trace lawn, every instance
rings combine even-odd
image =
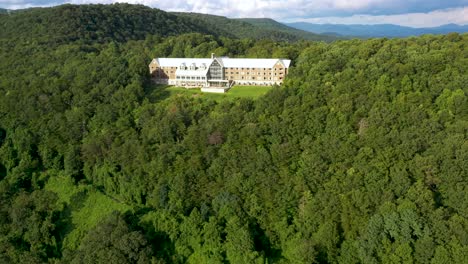
[[[199,90],[201,89],[188,89],[184,88],[165,85],[155,85],[149,97],[154,100],[158,99],[171,97],[180,94],[187,94],[198,97],[209,99],[218,100],[216,101],[222,100],[240,98],[249,98],[256,99],[264,95],[273,88],[270,86],[233,86],[228,92],[223,94],[209,93],[204,93]]]
[[[273,88],[270,86],[234,86],[228,91],[227,95],[233,97],[246,97],[255,99],[260,97],[264,95]]]

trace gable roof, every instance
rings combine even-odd
[[[224,67],[231,68],[273,68],[275,64],[279,61],[283,64],[285,68],[289,68],[290,62],[290,60],[280,59],[261,59],[241,58],[222,58],[223,63]]]
[[[279,62],[283,64],[285,68],[289,68],[291,60],[285,59],[263,59],[241,58],[215,57],[214,59],[208,58],[161,58],[153,59],[162,67],[179,67],[183,62],[187,66],[194,64],[199,67],[204,63],[208,68],[214,60],[215,58],[223,67],[232,68],[273,68],[276,63]]]
[[[176,75],[181,76],[192,76],[196,77],[197,76],[202,77],[206,77],[208,72],[209,68],[207,68],[203,70],[185,70],[177,69],[176,71]]]
[[[208,58],[209,59],[203,58],[155,58],[157,59],[153,59],[158,63],[160,67],[179,67],[183,62],[187,66],[189,66],[194,63],[196,67],[200,67],[204,62],[207,67],[209,67],[210,66],[213,60]]]

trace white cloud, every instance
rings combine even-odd
[[[313,23],[324,24],[328,23],[331,24],[392,24],[415,27],[433,27],[451,23],[466,25],[468,24],[468,7],[464,7],[460,8],[438,10],[427,13],[413,13],[394,15],[382,15],[378,16],[364,15],[355,15],[347,17],[325,17],[297,19],[288,19],[284,22],[294,22],[301,21]]]

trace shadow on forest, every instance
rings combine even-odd
[[[155,84],[155,83],[151,81],[146,84],[144,88],[145,96],[151,103],[155,103],[161,101],[162,101],[170,97],[171,95],[170,91],[166,89],[172,86],[160,84]]]
[[[4,179],[6,177],[7,173],[7,169],[0,163],[0,181]]]
[[[163,259],[169,263],[171,262],[171,256],[175,256],[173,255],[176,254],[174,242],[170,238],[168,233],[161,231],[155,229],[153,223],[150,221],[140,221],[141,216],[153,210],[149,208],[141,208],[134,213],[128,212],[125,213],[125,217],[127,221],[131,226],[133,230],[141,231],[145,236],[151,246],[153,251],[158,259]]]
[[[276,261],[281,260],[282,250],[277,248],[272,247],[271,241],[265,232],[260,226],[257,222],[253,221],[249,224],[249,227],[250,231],[253,236],[255,249],[257,252],[261,252],[270,259]]]
[[[72,212],[77,211],[84,207],[85,202],[88,197],[87,190],[85,189],[73,195],[70,199],[70,204],[65,204],[64,208],[60,214],[59,218],[60,218],[57,222],[56,226],[56,230],[59,230],[58,235],[58,240],[57,244],[59,249],[63,250],[63,246],[64,238],[71,232],[72,232],[75,227],[72,221]]]
[[[1,128],[0,129],[0,147],[1,147],[6,137],[6,130],[5,130]]]

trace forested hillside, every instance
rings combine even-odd
[[[211,29],[215,32],[217,32],[224,36],[228,36],[238,38],[263,39],[271,39],[279,41],[288,41],[307,40],[326,41],[330,42],[338,39],[337,37],[312,33],[287,26],[270,19],[231,19],[220,16],[195,13],[174,13],[179,16],[185,18],[192,23],[202,27]]]
[[[0,33],[0,209],[0,263],[466,263],[468,259],[468,67],[468,35],[454,34],[403,39],[346,40],[329,44],[318,42],[286,42],[243,40],[193,33],[179,35],[164,28],[139,40],[127,40],[126,27],[117,28],[95,39],[91,36],[37,28],[38,32],[49,32],[49,37],[13,33],[13,25],[8,24],[8,33]],[[285,57],[295,60],[284,86],[275,88],[262,98],[215,101],[189,95],[165,96],[150,82],[147,65],[154,56],[205,57],[213,52],[234,57]],[[23,27],[18,16],[10,19],[0,18],[3,23],[18,23],[18,30]],[[84,6],[92,10],[102,6]],[[117,5],[118,10],[128,5]]]
[[[60,43],[66,43],[79,40],[83,42],[94,43],[99,43],[112,41],[121,42],[137,39],[143,39],[149,34],[163,36],[192,32],[204,32],[208,30],[188,23],[174,15],[160,10],[138,5],[121,4],[109,5],[72,5],[68,4],[50,8],[34,8],[15,11],[9,16],[0,17],[0,24],[3,28],[0,32],[0,38],[30,38],[37,42]]]
[[[241,21],[246,22],[253,25],[263,29],[282,32],[295,35],[300,39],[316,40],[320,40],[329,42],[340,39],[346,39],[346,37],[336,36],[336,33],[326,34],[327,33],[322,34],[314,33],[314,35],[304,37],[304,32],[310,32],[312,31],[303,30],[280,23],[272,19],[268,18],[242,18],[237,20]]]
[[[221,37],[260,39],[270,39],[280,41],[319,40],[331,41],[337,39],[329,36],[315,34],[284,26],[284,28],[274,28],[261,26],[222,17],[201,14],[181,13],[171,13],[141,5],[120,4],[106,5],[73,5],[68,4],[49,8],[35,8],[13,11],[10,16],[0,16],[0,24],[2,28],[0,32],[0,38],[19,38],[28,37],[37,42],[60,43],[67,43],[73,41],[78,41],[90,43],[100,43],[112,41],[119,42],[125,42],[131,40],[142,40],[148,35],[166,36],[187,33],[197,33],[208,34]]]

